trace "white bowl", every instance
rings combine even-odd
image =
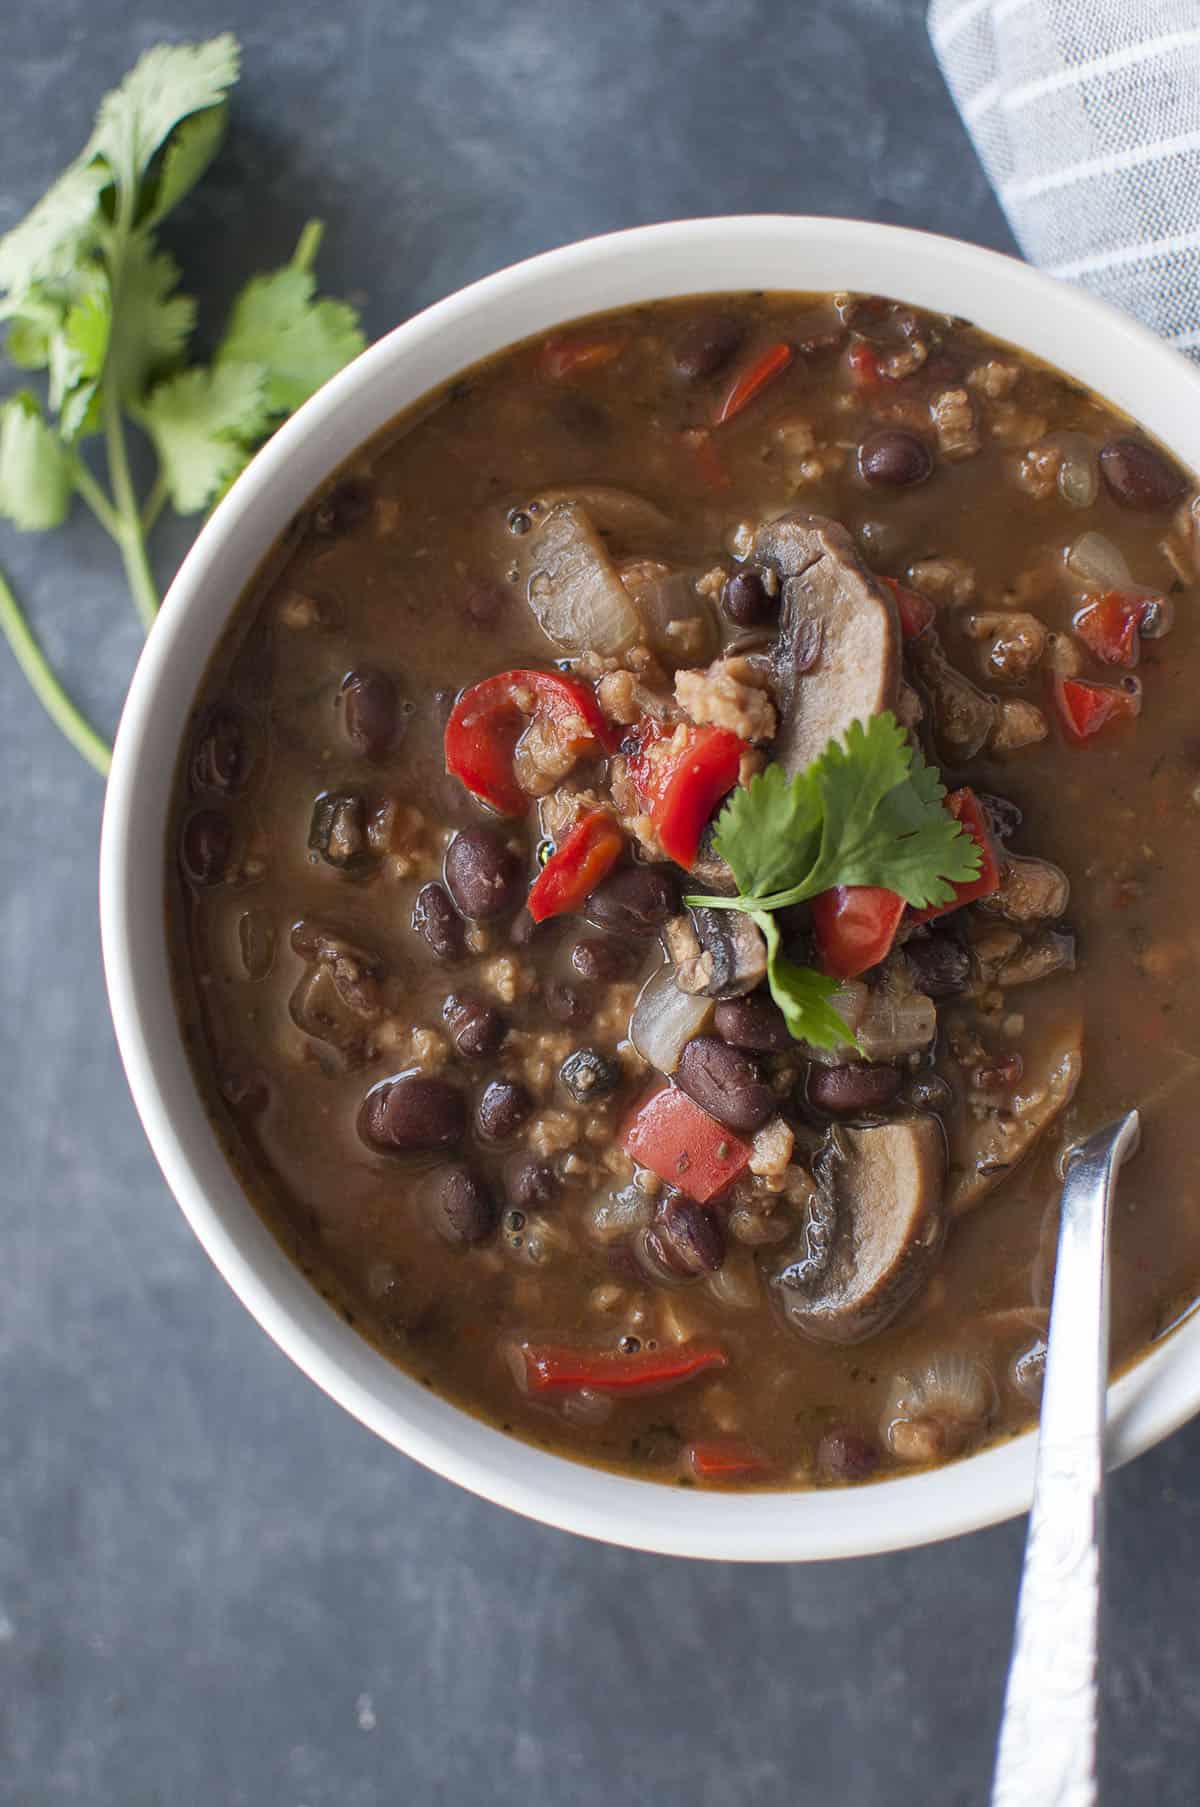
[[[588,313],[666,297],[732,289],[880,292],[961,316],[1047,360],[1134,416],[1193,469],[1200,468],[1200,375],[1149,332],[1074,287],[1063,286],[1016,261],[948,239],[850,220],[763,216],[681,222],[628,231],[556,250],[477,282],[396,329],[322,389],[269,443],[214,512],[175,579],[134,676],[117,741],[103,824],[101,904],[104,957],[113,1018],[134,1100],[167,1182],[216,1267],[270,1336],[326,1392],[383,1438],[450,1480],[539,1521],[612,1542],[676,1555],[743,1560],[799,1560],[872,1553],[933,1541],[1007,1518],[1029,1507],[1035,1443],[1029,1435],[939,1470],[859,1489],[734,1495],[683,1490],[598,1471],[525,1445],[432,1395],[359,1339],[306,1282],[253,1211],[221,1151],[193,1080],[173,1007],[164,926],[164,835],[180,732],[215,644],[244,587],[287,523],[328,473],[402,409],[455,374],[508,344]],[[1200,1409],[1200,1317],[1184,1327],[1110,1389],[1110,1447],[1117,1463],[1142,1451]]]

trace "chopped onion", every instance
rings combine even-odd
[[[943,1352],[912,1374],[896,1374],[889,1387],[881,1422],[882,1438],[902,1460],[918,1461],[938,1460],[959,1451],[968,1432],[986,1424],[997,1408],[997,1389],[990,1373],[981,1363],[959,1352]]]
[[[660,542],[674,531],[674,524],[658,507],[635,493],[613,486],[591,484],[543,490],[530,505],[535,511],[554,508],[562,503],[576,504],[585,511],[600,534],[617,536],[627,547],[638,541]]]
[[[933,1041],[937,1025],[936,1008],[932,999],[918,991],[904,992],[882,987],[872,995],[868,1009],[858,1026],[858,1041],[866,1058],[871,1061],[886,1061],[924,1048]]]
[[[590,651],[604,657],[620,654],[637,639],[640,629],[639,615],[587,513],[576,502],[564,502],[552,507],[531,538],[527,593],[530,607],[543,631],[562,650],[579,655]]]
[[[708,1276],[705,1283],[706,1289],[721,1307],[735,1311],[753,1311],[761,1304],[761,1293],[757,1267],[749,1249],[728,1250],[719,1270]]]
[[[621,1241],[652,1222],[654,1207],[653,1199],[635,1184],[630,1184],[618,1191],[602,1194],[593,1201],[587,1212],[587,1228],[593,1240],[606,1245]]]
[[[1096,501],[1099,485],[1098,449],[1088,435],[1078,431],[1061,431],[1047,436],[1041,443],[1046,447],[1055,446],[1061,451],[1062,457],[1057,476],[1057,485],[1060,493],[1069,504],[1076,507],[1089,507]]]
[[[1125,589],[1133,582],[1129,568],[1123,556],[1110,539],[1095,531],[1088,531],[1079,537],[1066,551],[1065,562],[1073,573],[1090,583],[1102,585],[1106,589]]]
[[[706,664],[716,655],[719,640],[715,617],[707,599],[696,591],[694,574],[645,560],[621,569],[622,582],[633,597],[651,647],[667,667]]]
[[[645,984],[637,1001],[630,1023],[630,1039],[638,1053],[661,1073],[670,1074],[675,1071],[685,1045],[705,1028],[716,1006],[712,998],[685,993],[676,985],[673,966],[668,963],[659,969]]]
[[[850,1036],[857,1036],[861,1022],[866,1014],[870,1003],[870,990],[862,980],[852,979],[844,982],[830,998],[829,1003],[846,1024]],[[815,1062],[825,1065],[838,1065],[853,1057],[853,1043],[849,1039],[843,1047],[834,1049],[819,1049],[801,1043],[807,1056]]]

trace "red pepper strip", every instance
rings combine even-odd
[[[980,870],[976,877],[955,884],[955,897],[947,904],[935,905],[911,913],[910,920],[919,924],[934,919],[991,894],[999,887],[1002,875],[1001,866],[994,847],[986,815],[974,792],[967,786],[948,794],[944,805],[975,841],[980,851]]]
[[[716,727],[685,726],[682,748],[676,752],[673,743],[679,727],[665,731],[653,722],[641,729],[639,749],[630,759],[629,772],[668,857],[689,870],[695,859],[703,832],[717,804],[736,785],[741,759],[747,744],[729,730]]]
[[[624,350],[625,340],[619,337],[593,338],[578,336],[553,336],[540,347],[537,359],[538,369],[542,376],[553,381],[560,381],[595,370],[615,361]]]
[[[624,1150],[638,1165],[648,1168],[667,1184],[677,1187],[698,1202],[705,1205],[727,1190],[748,1164],[752,1149],[679,1090],[670,1086],[652,1094],[637,1107],[626,1124],[621,1137]]]
[[[823,971],[831,976],[850,979],[880,963],[890,951],[906,907],[904,899],[889,889],[871,886],[838,886],[812,899],[812,922]]]
[[[1109,724],[1136,718],[1140,713],[1140,692],[1078,679],[1054,679],[1053,694],[1060,719],[1069,739],[1081,744],[1097,734]]]
[[[731,1481],[767,1473],[770,1465],[764,1456],[750,1444],[738,1438],[729,1437],[693,1443],[688,1450],[688,1460],[697,1480],[715,1482]]]
[[[696,471],[706,486],[712,490],[728,489],[731,481],[709,429],[688,429],[682,436],[683,440],[693,451]]]
[[[452,710],[445,731],[445,767],[475,795],[499,813],[512,816],[524,814],[530,800],[515,779],[513,764],[515,745],[532,718],[554,727],[568,749],[579,756],[600,748],[610,751],[616,740],[601,710],[589,685],[558,672],[519,668],[496,675],[464,691]]]
[[[786,342],[778,342],[767,347],[750,366],[735,379],[714,419],[714,426],[723,425],[741,412],[768,383],[789,367],[795,355],[794,348]]]
[[[536,924],[555,915],[576,910],[613,867],[624,848],[624,839],[611,813],[602,809],[590,812],[582,817],[547,862],[531,887],[527,901],[528,911]]]
[[[603,1393],[633,1396],[658,1392],[677,1386],[703,1371],[727,1366],[726,1354],[718,1344],[699,1340],[665,1349],[642,1349],[629,1355],[613,1349],[598,1350],[568,1345],[521,1343],[516,1346],[518,1380],[527,1392],[543,1396],[574,1392],[584,1388]]]
[[[935,604],[926,596],[890,577],[882,577],[878,580],[891,591],[896,601],[902,637],[906,639],[914,638],[930,626],[936,617],[937,611]]]
[[[1132,668],[1137,664],[1140,649],[1139,632],[1147,617],[1162,607],[1160,599],[1111,590],[1083,607],[1074,616],[1074,627],[1093,654],[1106,663]]]
[[[882,369],[879,355],[871,345],[864,340],[858,339],[851,343],[847,356],[849,372],[853,386],[862,393],[872,393],[881,388],[884,383],[894,380],[886,376]]]

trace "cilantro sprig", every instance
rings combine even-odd
[[[158,226],[198,182],[220,147],[241,56],[236,38],[226,32],[204,43],[157,47],[144,55],[117,89],[102,100],[88,144],[21,223],[0,240],[0,321],[8,324],[7,352],[14,366],[44,375],[44,399],[25,386],[0,403],[0,515],[22,531],[47,531],[63,523],[77,497],[91,510],[119,549],[134,604],[147,630],[160,604],[146,544],[168,501],[180,515],[201,512],[220,496],[275,427],[364,347],[358,316],[348,303],[318,297],[312,269],[323,229],[310,221],[286,267],[250,280],[236,300],[210,363],[188,362],[197,306],[180,288],[180,268],[154,239]],[[10,586],[0,573],[0,624],[25,675],[58,726],[101,774],[108,771],[110,750],[68,697],[34,637]],[[149,441],[157,468],[146,494],[137,494],[126,435],[131,425]]]
[[[729,797],[717,821],[713,844],[738,882],[738,896],[692,895],[685,900],[689,905],[748,913],[763,933],[768,953],[768,983],[794,1037],[822,1049],[853,1045],[853,1037],[832,1003],[839,982],[784,958],[774,913],[838,886],[880,886],[897,893],[915,908],[952,902],[957,884],[978,875],[979,847],[944,807],[945,788],[890,712],[851,724],[842,743],[831,741],[825,752],[791,780],[773,764]]]

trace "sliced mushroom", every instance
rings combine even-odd
[[[527,594],[531,610],[545,634],[561,649],[577,655],[592,651],[602,656],[618,655],[637,639],[640,629],[639,615],[588,512],[576,501],[562,501],[547,509],[522,537],[522,554],[528,565]]]
[[[907,651],[914,671],[924,687],[931,707],[935,737],[942,755],[953,762],[972,758],[986,743],[997,719],[997,704],[950,664],[935,629],[929,628],[907,642]]]
[[[1075,937],[1069,932],[1041,927],[1027,940],[1022,940],[1002,963],[995,975],[995,982],[1003,988],[1036,982],[1056,972],[1075,970]]]
[[[782,580],[780,627],[773,661],[780,718],[773,756],[789,775],[804,769],[823,752],[831,739],[841,739],[851,723],[897,707],[900,681],[899,628],[895,600],[858,558],[851,536],[836,521],[796,511],[772,521],[757,531],[751,554],[754,564],[776,570]]]
[[[833,1129],[818,1160],[823,1198],[833,1210],[827,1260],[815,1262],[809,1250],[774,1273],[775,1293],[790,1326],[815,1341],[853,1344],[882,1330],[911,1299],[931,1272],[940,1248],[943,1226],[943,1193],[946,1165],[945,1144],[940,1122],[927,1114],[859,1127]]]
[[[958,1124],[951,1140],[948,1198],[949,1213],[956,1217],[977,1205],[987,1192],[1019,1164],[1072,1099],[1082,1073],[1082,1023],[1077,1020],[1064,1026],[1057,1037],[1042,1048],[1028,1054],[1019,1085],[1005,1101],[991,1104],[978,1116],[968,1116]]]
[[[586,511],[598,534],[606,540],[616,541],[626,551],[664,541],[677,531],[672,520],[654,504],[635,493],[618,487],[598,484],[583,484],[553,488],[543,491],[525,506],[523,512],[531,513],[534,517],[563,503],[575,504]]]
[[[737,883],[729,864],[716,852],[714,844],[715,823],[710,823],[703,832],[697,856],[690,869],[690,875],[694,886],[706,892],[733,896],[737,893]]]
[[[985,908],[1013,922],[1022,923],[1061,917],[1067,909],[1071,889],[1065,873],[1053,863],[1040,858],[1008,854],[1005,859],[999,888],[984,901]]]
[[[666,926],[665,938],[675,969],[675,983],[682,992],[718,998],[730,998],[754,990],[766,976],[767,954],[765,942],[759,929],[743,912],[698,908],[672,919]]]

